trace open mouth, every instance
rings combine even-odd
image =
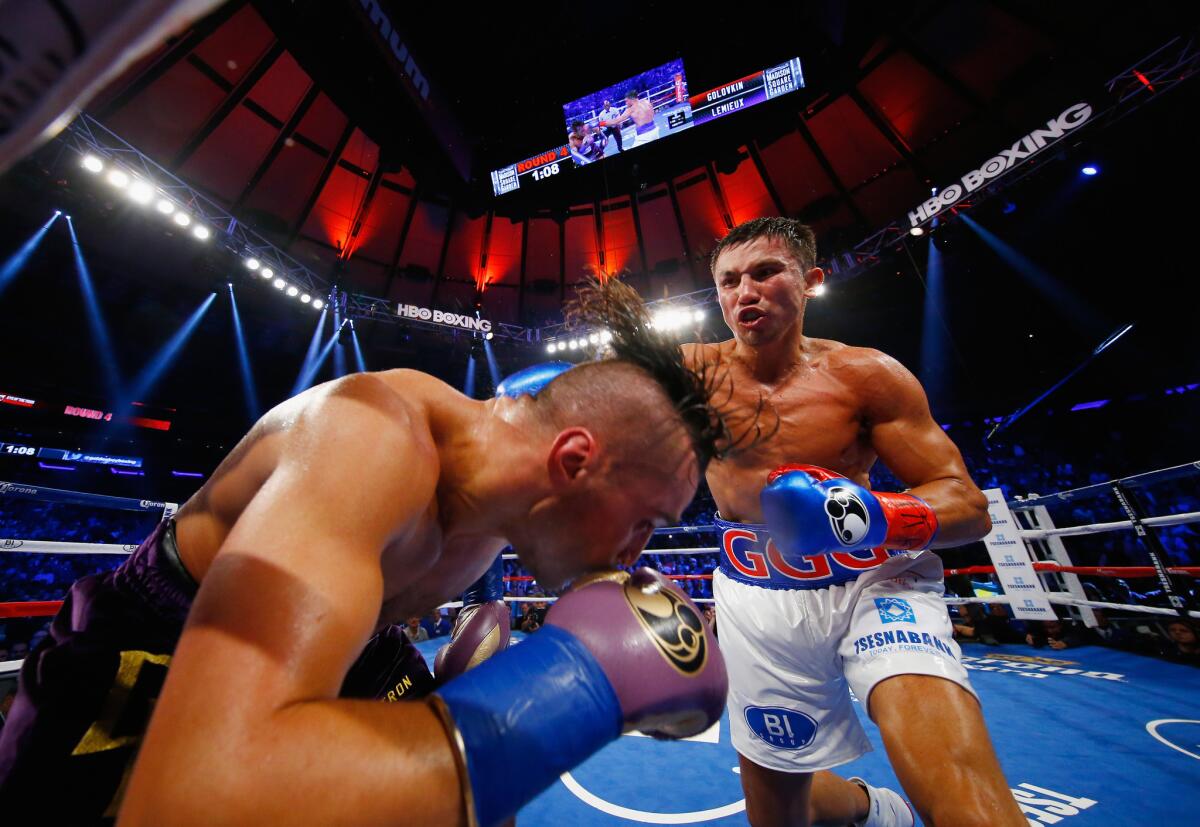
[[[750,326],[762,319],[766,318],[766,314],[758,308],[750,307],[744,309],[738,313],[737,318],[738,323],[743,325]]]

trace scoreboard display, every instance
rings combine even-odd
[[[661,121],[659,132],[667,134],[704,124],[803,88],[805,84],[800,59],[793,58],[786,62],[754,73],[699,94],[686,97],[676,105],[664,104],[655,97],[656,122]],[[497,197],[556,176],[577,165],[577,159],[573,159],[570,144],[565,144],[527,158],[520,162],[491,172],[493,191]],[[676,95],[687,95],[686,83],[676,79]],[[632,131],[626,140],[634,140]],[[670,97],[668,89],[663,100]],[[680,61],[680,79],[683,65]]]
[[[528,158],[522,161],[491,173],[494,194],[498,196],[519,189],[523,182],[536,182],[558,174],[564,169],[571,166],[569,148],[566,144]]]
[[[52,448],[30,446],[12,443],[0,442],[0,455],[35,457],[43,459],[133,468],[141,468],[144,460],[139,457],[128,457]]]
[[[695,125],[700,125],[732,113],[763,103],[772,98],[803,88],[804,81],[798,57],[788,62],[756,73],[692,97],[691,104]]]

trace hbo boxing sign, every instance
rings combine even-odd
[[[965,174],[960,180],[942,189],[935,195],[908,214],[910,228],[918,227],[988,182],[1001,176],[1046,148],[1056,143],[1067,134],[1087,122],[1094,112],[1088,103],[1077,103],[1047,122],[1045,127],[1036,129],[1016,141],[1011,147],[1002,150],[979,167]]]

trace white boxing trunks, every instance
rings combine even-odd
[[[733,745],[739,753],[760,766],[784,772],[814,772],[847,763],[872,750],[855,712],[850,692],[866,704],[875,684],[899,674],[930,675],[952,680],[973,694],[943,599],[942,562],[930,551],[909,552],[880,549],[808,556],[795,566],[784,561],[763,526],[727,523],[717,518],[724,553],[713,583],[720,643],[729,676],[728,707]]]

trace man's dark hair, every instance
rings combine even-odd
[[[625,99],[638,99],[638,94],[636,90],[630,90],[624,95]]]
[[[710,257],[710,269],[714,274],[717,260],[721,253],[732,247],[748,243],[763,237],[774,238],[783,242],[795,260],[800,270],[806,272],[816,265],[816,244],[815,235],[810,227],[797,220],[781,217],[763,217],[747,221],[735,227],[719,240]]]
[[[702,471],[712,459],[720,459],[754,444],[763,437],[759,422],[762,403],[753,411],[734,410],[729,404],[733,391],[727,373],[707,363],[688,366],[678,342],[652,329],[650,316],[642,299],[633,288],[616,278],[592,280],[577,290],[576,298],[565,309],[570,327],[591,331],[606,330],[611,336],[609,356],[569,371],[547,387],[553,397],[555,387],[563,379],[580,381],[590,369],[624,364],[646,375],[659,386],[683,422]]]
[[[577,132],[584,126],[584,122],[580,120],[576,120],[571,123],[571,129],[573,132]]]

